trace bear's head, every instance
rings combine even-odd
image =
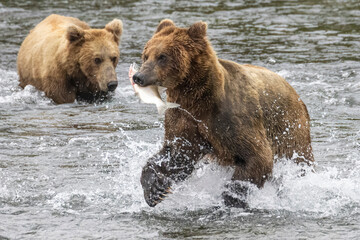
[[[119,49],[119,43],[123,28],[121,20],[115,19],[106,25],[104,29],[84,29],[76,25],[72,25],[67,28],[67,39],[69,42],[69,55],[71,63],[76,69],[79,72],[85,77],[85,82],[75,84],[81,84],[85,85],[86,89],[92,93],[106,92],[115,90],[118,84],[115,70],[120,56]]]
[[[203,53],[208,51],[210,44],[206,38],[207,23],[202,22],[198,22],[192,25],[188,28],[177,28],[172,21],[168,19],[165,19],[160,22],[154,35],[147,43],[144,48],[142,55],[143,64],[138,72],[133,77],[134,82],[140,86],[157,85],[165,87],[169,89],[173,89],[183,84],[189,84],[184,81],[189,77],[189,74],[197,74],[195,67],[201,65],[201,62],[205,62],[206,57]]]

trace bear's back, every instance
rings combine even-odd
[[[59,34],[65,33],[68,26],[73,25],[75,25],[83,29],[90,29],[90,27],[84,22],[76,18],[63,16],[54,14],[52,14],[39,23],[34,29],[30,31],[30,34],[37,33],[44,35],[53,33],[54,32],[59,32]]]
[[[254,125],[258,124],[253,120],[257,119],[264,128],[268,139],[272,146],[273,154],[282,157],[292,158],[294,152],[302,153],[307,160],[313,160],[310,142],[310,118],[306,106],[301,99],[293,87],[283,78],[277,74],[265,68],[251,65],[241,65],[234,62],[223,60],[218,60],[228,73],[225,82],[225,92],[229,93],[226,102],[234,104],[231,107],[236,115],[241,117],[248,116],[252,121]]]

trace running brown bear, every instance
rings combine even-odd
[[[294,89],[280,76],[262,67],[239,64],[218,58],[206,36],[207,24],[199,21],[188,28],[177,28],[171,20],[165,19],[158,26],[155,34],[146,44],[142,55],[143,63],[138,73],[132,78],[139,86],[157,85],[167,87],[167,101],[180,104],[181,108],[167,109],[165,117],[165,141],[162,149],[149,159],[142,172],[141,181],[146,202],[152,207],[164,199],[174,183],[185,180],[194,170],[194,164],[206,154],[210,154],[219,164],[234,167],[234,172],[231,182],[227,184],[223,197],[226,205],[241,207],[246,205],[247,181],[261,187],[271,174],[275,157],[283,157],[309,163],[314,161],[311,146],[309,116],[306,107]]]

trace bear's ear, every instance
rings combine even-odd
[[[168,19],[163,19],[165,20],[162,20],[159,24],[155,33],[157,33],[166,27],[173,26],[175,26],[174,22],[172,20]]]
[[[120,38],[122,34],[123,29],[123,25],[122,21],[118,19],[114,19],[105,26],[105,29],[114,35],[114,39],[117,44],[119,44]]]
[[[72,25],[67,28],[67,38],[71,44],[72,43],[73,43],[81,41],[84,38],[85,32],[83,29],[75,25]]]
[[[204,38],[206,35],[207,28],[207,24],[204,22],[201,21],[196,23],[192,24],[188,30],[188,34],[191,38],[195,39],[200,38]]]

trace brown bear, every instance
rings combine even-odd
[[[133,77],[134,82],[141,86],[156,85],[165,87],[168,101],[180,104],[180,108],[167,109],[165,116],[165,141],[161,150],[148,160],[142,171],[141,181],[147,205],[154,206],[166,197],[172,184],[185,179],[191,174],[197,161],[206,155],[225,166],[231,166],[235,169],[231,182],[227,184],[223,196],[226,205],[242,207],[246,206],[246,195],[250,182],[261,188],[272,173],[274,159],[283,157],[310,164],[314,160],[311,146],[309,116],[305,105],[296,92],[282,77],[262,67],[239,64],[218,58],[206,36],[207,24],[199,21],[188,28],[177,28],[171,20],[165,19],[158,26],[154,36],[146,43],[142,56],[143,63],[139,71]]]
[[[119,43],[123,28],[121,20],[115,19],[106,25],[104,29],[91,29],[86,23],[75,18],[62,16],[53,14],[47,17],[35,27],[25,39],[22,44],[19,51],[17,61],[17,65],[20,82],[22,88],[29,84],[34,86],[38,89],[45,92],[46,96],[52,99],[56,103],[73,103],[75,99],[92,101],[106,98],[108,92],[115,90],[118,84],[115,69],[119,59]]]

